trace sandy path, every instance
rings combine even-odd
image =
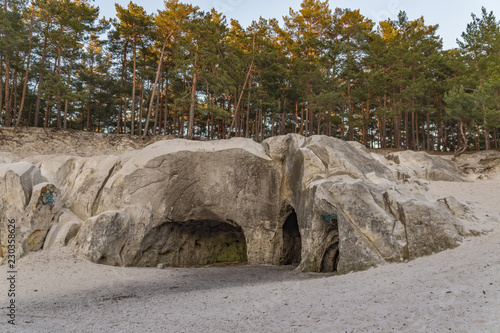
[[[345,332],[500,332],[500,227],[485,236],[466,239],[459,248],[415,260],[405,264],[392,264],[363,272],[341,276],[314,274],[295,274],[290,267],[241,266],[188,269],[164,269],[119,268],[92,264],[72,255],[69,250],[33,253],[19,261],[18,302],[17,319],[19,324],[13,331],[2,314],[0,332]],[[482,216],[500,216],[499,181],[469,183],[431,183],[428,197],[456,196],[461,201],[476,202]],[[0,290],[4,301],[6,266],[0,268]]]

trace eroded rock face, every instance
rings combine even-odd
[[[362,270],[388,262],[399,262],[458,246],[462,239],[457,229],[460,224],[450,211],[438,203],[429,203],[422,197],[417,196],[403,184],[397,182],[389,168],[375,160],[363,146],[355,143],[348,143],[327,137],[317,136],[306,139],[290,136],[286,138],[273,138],[264,143],[270,153],[283,161],[284,196],[297,213],[302,237],[302,259],[299,268],[304,271],[323,271],[336,270],[340,273]],[[332,255],[333,249],[338,249],[337,255]],[[289,151],[285,152],[284,146],[288,146]]]
[[[62,204],[59,191],[55,185],[51,183],[46,183],[46,179],[42,176],[40,170],[35,166],[31,164],[23,162],[17,162],[9,164],[4,163],[0,164],[0,206],[0,256],[4,257],[7,252],[8,244],[8,220],[15,220],[16,232],[16,256],[19,257],[25,254],[29,251],[34,251],[38,250],[42,247],[47,233],[53,223],[54,217],[61,208]]]
[[[164,245],[157,242],[169,242],[164,235],[170,224],[181,224],[193,221],[214,221],[240,227],[245,235],[249,263],[277,263],[278,244],[275,240],[281,217],[281,201],[280,197],[281,175],[280,165],[266,155],[261,145],[245,139],[235,139],[224,143],[210,142],[197,143],[181,140],[164,141],[154,144],[139,152],[124,164],[122,168],[111,176],[102,190],[100,199],[96,204],[98,214],[108,211],[122,210],[131,205],[143,205],[149,207],[151,214],[150,228],[146,231],[143,241],[148,244],[138,246],[139,251],[145,251],[150,243],[156,243],[155,248],[161,252]],[[151,255],[152,261],[141,260],[141,264],[155,266],[159,263],[156,255]]]
[[[455,161],[459,169],[466,174],[472,175],[476,175],[481,179],[487,179],[491,177],[497,177],[500,173],[500,152],[491,150],[489,151],[483,151],[472,154],[463,154],[456,158]]]
[[[215,142],[199,142],[180,140],[160,141],[138,151],[127,152],[119,156],[78,157],[74,156],[37,156],[18,163],[0,163],[0,185],[7,189],[0,201],[2,207],[1,246],[5,250],[5,212],[20,220],[23,254],[30,250],[70,245],[92,262],[121,266],[189,266],[204,265],[222,261],[247,261],[253,264],[298,264],[298,270],[347,273],[362,270],[389,262],[399,262],[459,246],[463,236],[473,234],[460,221],[474,218],[469,209],[451,197],[435,202],[426,201],[419,193],[422,188],[419,179],[461,181],[462,177],[451,162],[429,156],[398,153],[388,157],[395,168],[390,169],[381,159],[377,159],[362,145],[323,136],[302,137],[295,134],[268,139],[261,144],[242,138]],[[396,171],[411,172],[412,185]]]
[[[432,156],[424,152],[405,151],[392,153],[385,156],[388,160],[396,163],[391,168],[393,169],[396,176],[399,180],[418,179],[424,179],[432,181],[464,181],[464,180],[457,166],[452,162],[437,156]]]

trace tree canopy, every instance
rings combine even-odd
[[[219,139],[240,136],[261,140],[279,134],[326,135],[360,142],[369,147],[462,152],[466,150],[499,148],[498,132],[500,128],[500,22],[484,6],[479,15],[472,14],[471,21],[457,40],[457,48],[445,51],[435,25],[428,25],[423,17],[412,20],[402,11],[394,18],[375,23],[357,10],[330,7],[329,1],[303,0],[300,9],[291,9],[281,25],[277,19],[256,18],[249,27],[244,27],[213,9],[207,12],[176,0],[167,0],[163,9],[151,14],[132,1],[126,6],[116,5],[117,16],[109,20],[99,19],[99,11],[90,0],[5,0],[0,7],[0,127],[28,126],[138,135],[165,135]]]

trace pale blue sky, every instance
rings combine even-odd
[[[377,22],[389,17],[395,19],[399,11],[403,10],[407,12],[409,19],[415,19],[423,15],[427,24],[440,24],[438,33],[443,39],[445,49],[456,47],[456,40],[466,28],[467,23],[471,22],[471,12],[480,15],[482,6],[486,7],[488,11],[492,10],[498,19],[500,19],[500,0],[484,0],[480,1],[468,0],[387,0],[380,1],[360,0],[330,0],[330,7],[360,9],[362,14]],[[300,9],[301,0],[184,0],[180,1],[184,3],[190,3],[208,11],[213,7],[222,12],[229,18],[237,19],[243,27],[247,27],[253,20],[257,20],[260,16],[267,18],[280,18],[288,14],[290,6],[295,10]],[[94,4],[100,7],[102,16],[110,17],[115,15],[114,3],[118,3],[125,7],[130,1],[128,0],[95,0]],[[164,8],[164,0],[150,0],[144,1],[136,0],[135,3],[145,8],[148,13],[152,13]]]

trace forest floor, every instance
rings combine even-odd
[[[429,182],[428,199],[436,199],[451,195],[470,206],[479,219],[496,219],[491,232],[481,236],[466,238],[460,247],[402,264],[389,264],[362,272],[344,275],[295,273],[294,267],[256,266],[239,265],[223,267],[179,268],[124,268],[93,264],[75,255],[70,248],[33,252],[17,262],[18,279],[16,289],[16,327],[7,324],[6,305],[2,304],[1,332],[79,333],[94,332],[364,332],[500,332],[500,176],[481,180],[477,179],[472,182]],[[0,266],[0,291],[7,290],[7,266]],[[7,298],[3,294],[0,300],[4,303]]]

